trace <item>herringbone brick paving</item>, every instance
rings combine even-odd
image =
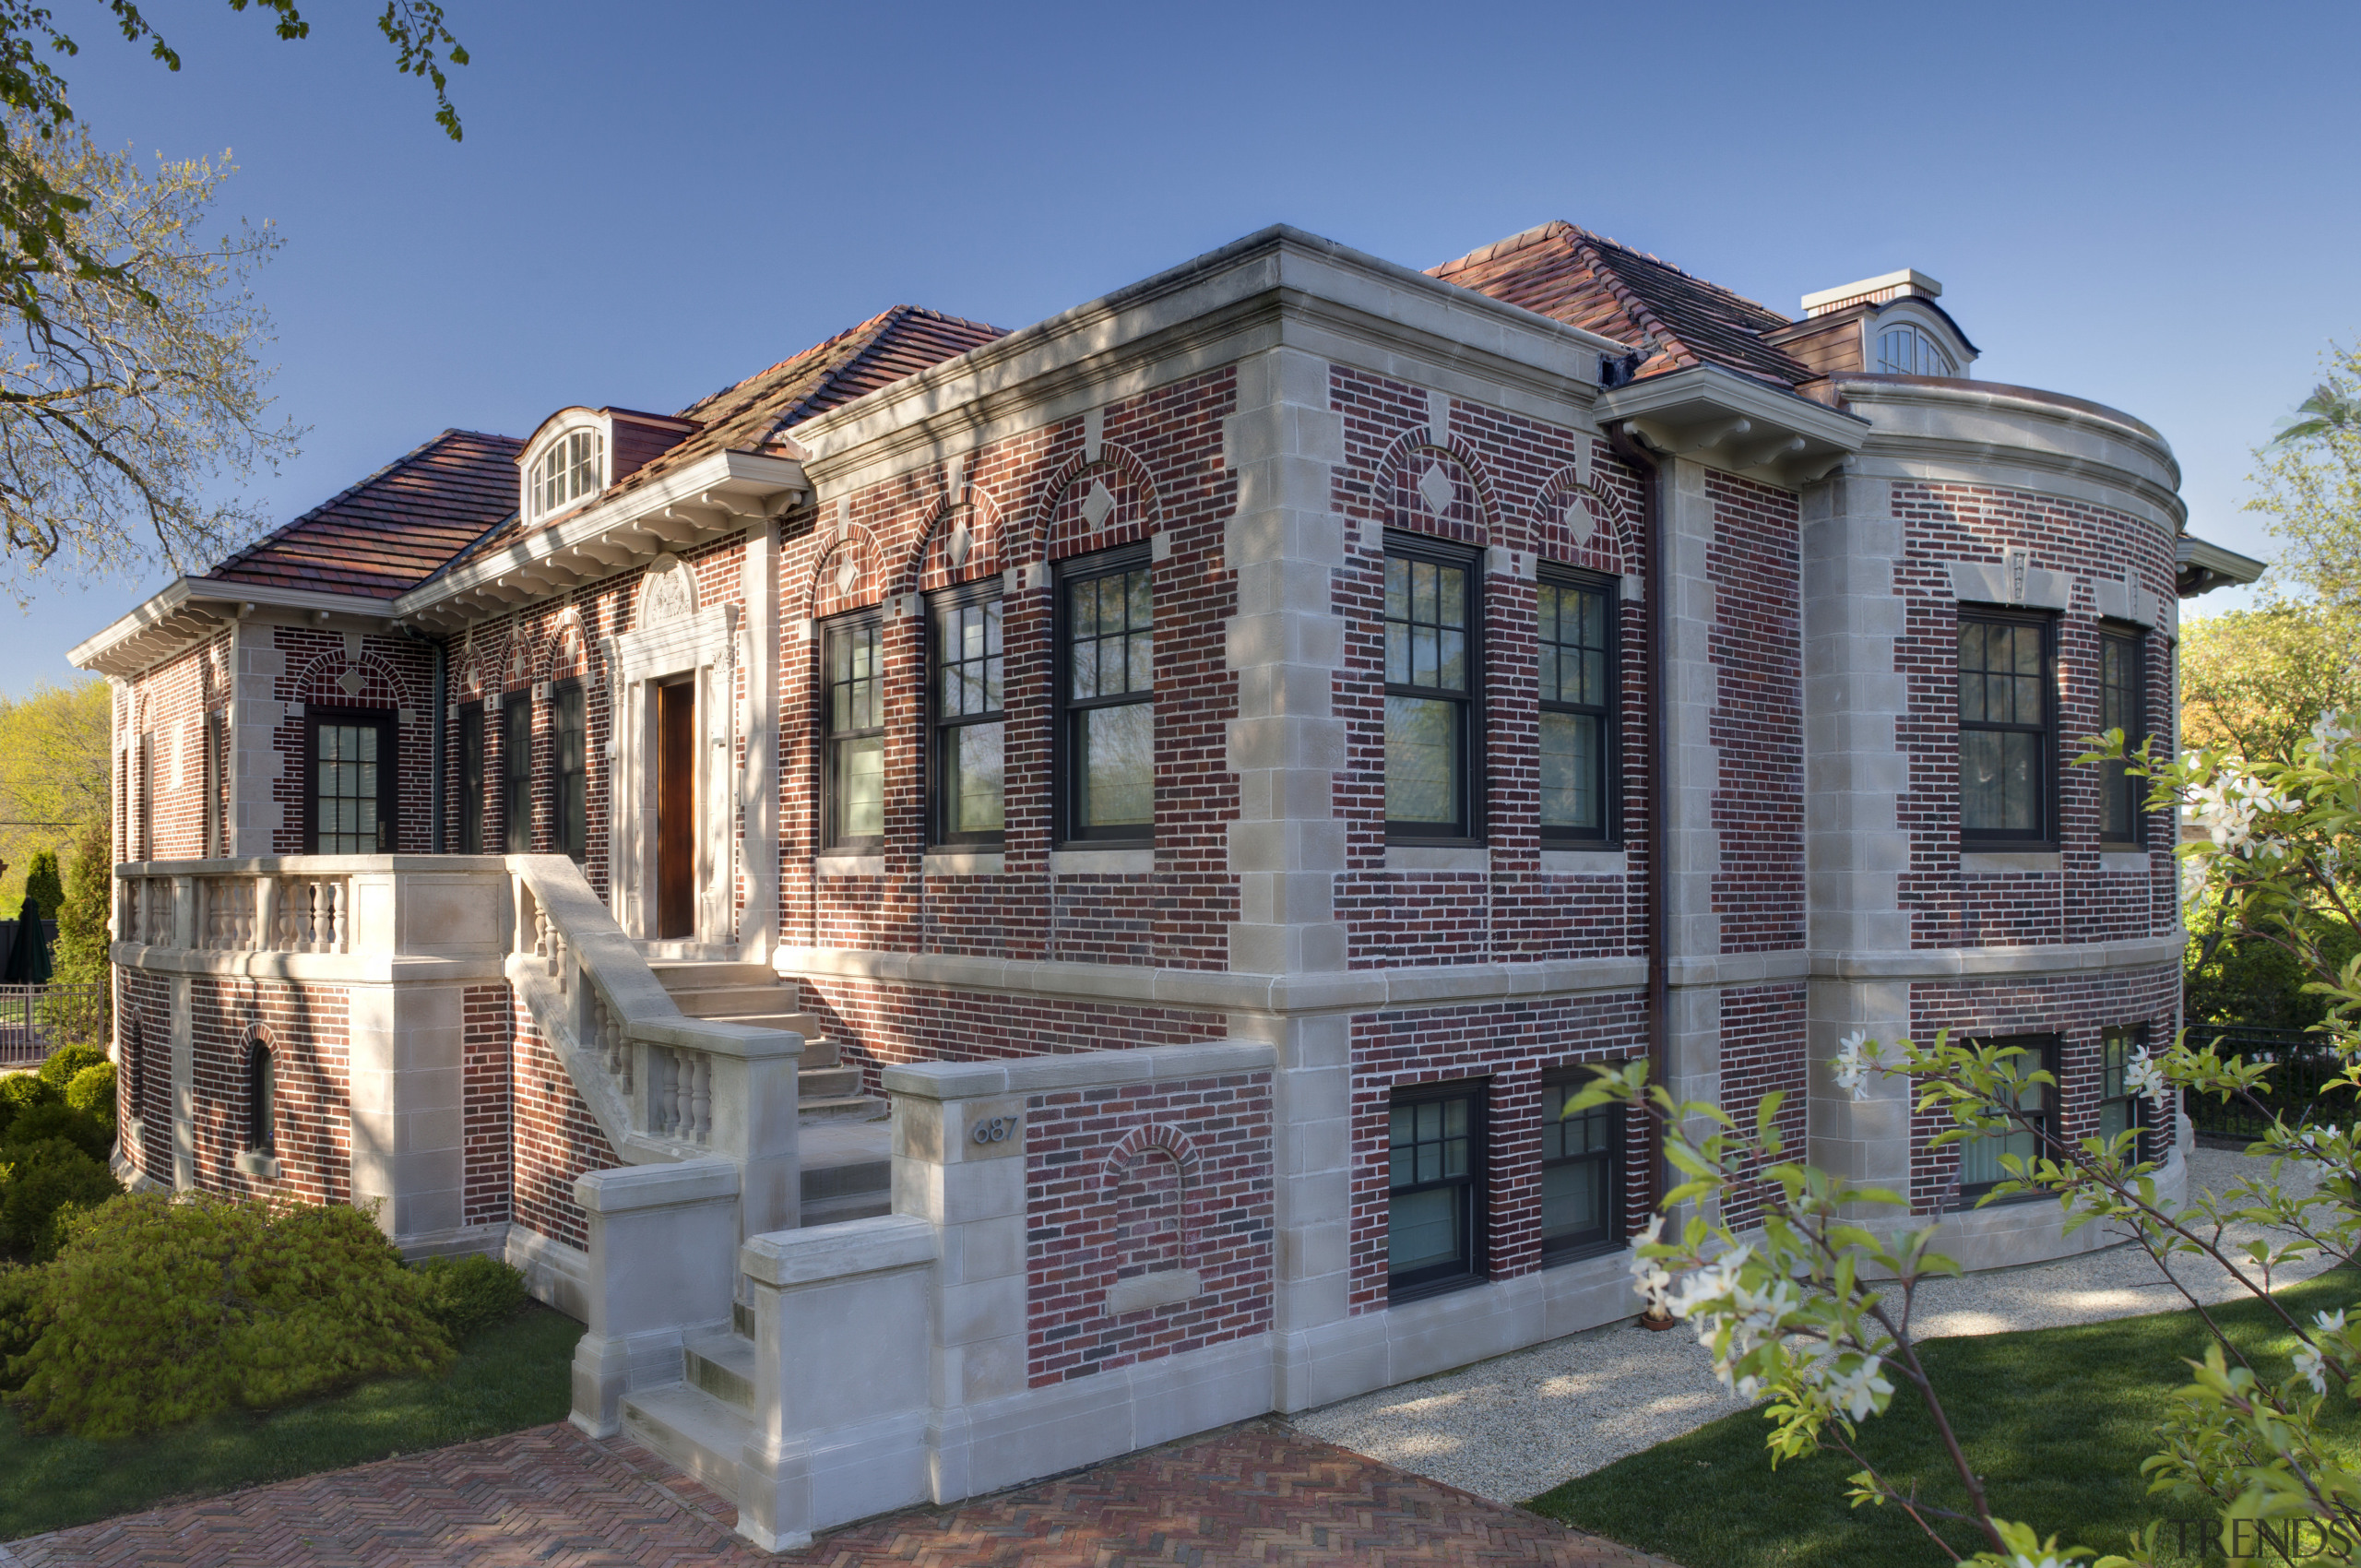
[[[815,1568],[1121,1568],[1151,1563],[1315,1568],[1332,1565],[1530,1564],[1566,1568],[1671,1568],[1660,1561],[1303,1436],[1276,1422],[1258,1422],[963,1505],[906,1513],[832,1535],[804,1551],[773,1558],[734,1537],[731,1505],[630,1443],[594,1441],[564,1423],[132,1515],[0,1546],[0,1568],[643,1568],[765,1562]]]

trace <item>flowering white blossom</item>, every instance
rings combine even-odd
[[[1642,1256],[1638,1249],[1659,1241],[1665,1217],[1659,1214],[1651,1217],[1646,1227],[1632,1239],[1629,1269],[1633,1277],[1635,1292],[1646,1301],[1651,1314],[1667,1312],[1667,1297],[1672,1277],[1658,1259]]]
[[[2047,1552],[2037,1560],[2020,1552],[2013,1559],[2010,1568],[2075,1568],[2075,1564]]]
[[[1869,1356],[1851,1371],[1832,1373],[1827,1379],[1827,1388],[1833,1401],[1857,1421],[1866,1419],[1875,1408],[1875,1396],[1881,1395],[1890,1396],[1894,1391],[1891,1383],[1881,1375],[1881,1357]]]
[[[2164,1106],[2168,1090],[2163,1075],[2144,1046],[2133,1052],[2125,1073],[2126,1089],[2134,1096],[2149,1099],[2160,1109]]]
[[[1710,1302],[1733,1292],[1751,1248],[1750,1243],[1732,1249],[1712,1262],[1691,1270],[1682,1277],[1680,1292],[1668,1302],[1669,1310],[1676,1318],[1687,1319]]]
[[[1869,1039],[1864,1031],[1857,1030],[1841,1039],[1839,1053],[1833,1060],[1837,1086],[1849,1093],[1855,1101],[1866,1099],[1868,1093],[1868,1078],[1870,1072],[1885,1070],[1880,1042]]]
[[[2323,765],[2332,764],[2340,749],[2361,733],[2355,727],[2355,716],[2347,711],[2331,710],[2322,713],[2311,730],[2314,745]]]
[[[2299,1348],[2293,1358],[2296,1372],[2309,1382],[2315,1393],[2324,1395],[2327,1391],[2323,1355],[2316,1347],[2308,1344]]]

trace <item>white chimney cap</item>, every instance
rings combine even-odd
[[[1882,303],[1903,296],[1939,297],[1943,290],[1936,279],[1912,268],[1906,268],[1848,284],[1803,295],[1801,303],[1806,317],[1815,317],[1864,303]]]

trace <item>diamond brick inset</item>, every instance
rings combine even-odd
[[[967,521],[963,518],[955,525],[945,540],[945,554],[955,567],[965,564],[972,547],[972,537]]]
[[[1439,517],[1444,514],[1455,498],[1457,487],[1439,461],[1430,465],[1418,482],[1418,491],[1430,511]]]
[[[363,683],[363,678],[358,666],[346,668],[337,679],[337,684],[349,696],[358,696]]]
[[[1568,502],[1563,514],[1563,520],[1577,546],[1587,546],[1594,536],[1595,526],[1587,497],[1578,495]]]
[[[1114,508],[1115,501],[1102,481],[1094,479],[1093,485],[1082,506],[1083,515],[1091,530],[1095,532],[1102,527],[1106,518]]]

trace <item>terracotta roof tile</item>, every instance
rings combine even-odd
[[[909,305],[898,305],[687,407],[681,415],[699,426],[678,444],[610,486],[600,499],[630,492],[671,470],[722,450],[756,451],[769,449],[789,427],[1005,335],[1004,329]],[[466,556],[503,544],[527,531],[520,519],[511,515],[502,527],[484,536]]]
[[[1792,325],[1787,317],[1653,256],[1563,221],[1551,221],[1431,269],[1431,275],[1649,351],[1637,374],[1649,375],[1703,362],[1718,363],[1786,386],[1814,380],[1817,373],[1762,339],[1763,334]]]
[[[213,567],[208,578],[389,599],[418,584],[516,508],[516,438],[450,429]]]

